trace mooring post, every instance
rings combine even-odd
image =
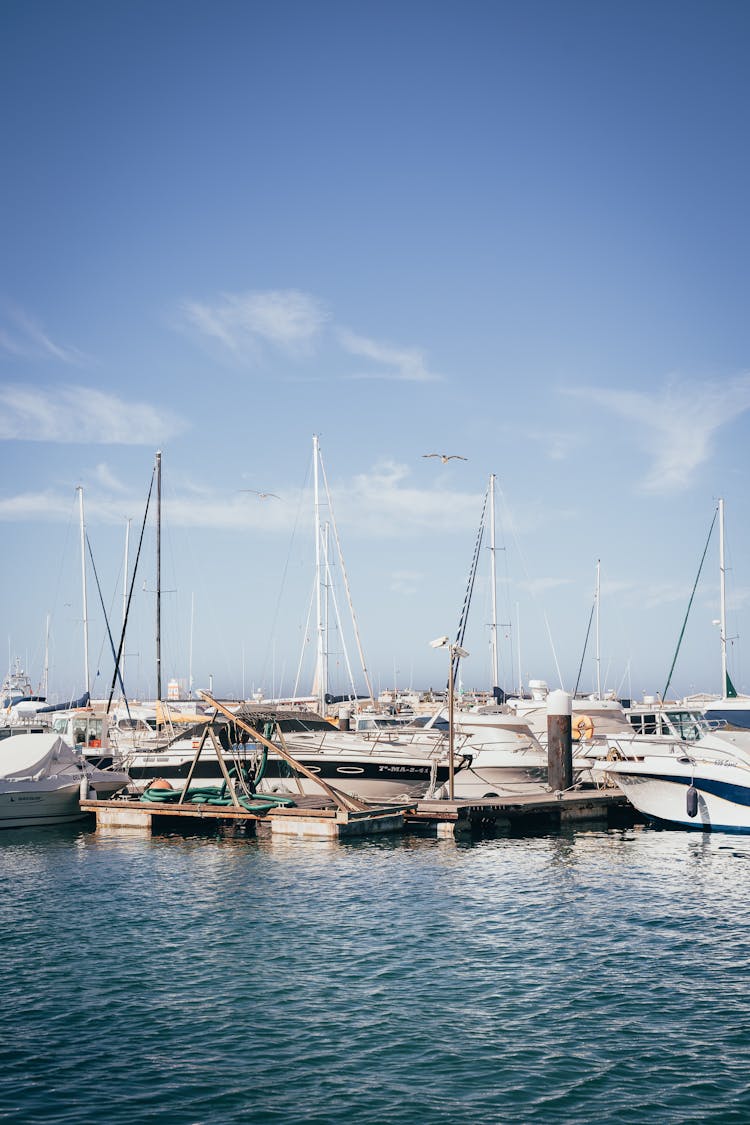
[[[572,784],[572,702],[569,694],[560,690],[549,693],[547,701],[548,776],[548,785],[553,792],[567,790]]]

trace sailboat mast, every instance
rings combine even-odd
[[[597,560],[596,571],[596,593],[595,597],[596,613],[596,671],[597,699],[601,699],[602,695],[601,690],[601,669],[600,646],[600,560]]]
[[[129,538],[131,521],[128,517],[126,521],[126,526],[123,569],[123,589],[122,624],[123,634],[125,629],[127,617],[128,589],[129,573],[128,575],[129,561]],[[125,653],[123,649],[121,654],[120,663],[120,677],[123,684],[125,675]]]
[[[44,676],[43,685],[43,694],[45,699],[47,699],[48,693],[49,658],[49,643],[50,621],[50,614],[48,613],[46,617],[45,642]]]
[[[724,517],[724,500],[719,498],[719,536],[720,568],[720,636],[721,658],[721,689],[722,697],[726,698],[728,694],[727,687],[728,683],[727,674],[726,627],[726,603],[725,580],[725,540]]]
[[[491,541],[490,548],[491,570],[491,594],[492,604],[491,637],[491,651],[493,682],[493,694],[497,697],[497,689],[499,685],[499,668],[497,634],[497,603],[495,525],[495,475],[491,474],[489,479],[490,491],[490,517]]]
[[[518,692],[519,696],[523,696],[523,683],[522,670],[521,647],[520,612],[520,608],[519,603],[516,603],[516,621],[517,625],[516,629],[517,641],[518,682]]]
[[[79,497],[79,515],[81,558],[82,592],[83,622],[84,662],[84,693],[89,694],[90,681],[89,672],[89,650],[88,627],[85,541],[86,535],[85,530],[83,496],[83,487],[78,485],[77,489]]]
[[[162,700],[161,649],[161,451],[156,452],[157,498],[156,562],[156,689],[156,700]]]
[[[320,456],[318,435],[314,434],[313,440],[314,502],[315,545],[316,585],[317,641],[316,676],[316,683],[320,713],[325,714],[325,696],[327,692],[327,677],[321,584],[322,580],[321,561],[321,542],[319,479],[319,460]]]
[[[195,597],[193,591],[191,597],[190,635],[189,650],[189,698],[193,699],[193,687],[194,683],[193,670],[193,648],[194,626],[194,603]],[[244,658],[245,652],[243,643],[242,651],[243,699],[245,698],[244,693],[245,676],[244,673]]]

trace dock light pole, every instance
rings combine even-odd
[[[455,642],[451,643],[448,636],[443,636],[430,642],[431,648],[447,648],[449,652],[449,686],[448,690],[449,696],[448,700],[449,726],[449,800],[454,800],[454,671],[455,657],[468,657],[469,653]]]

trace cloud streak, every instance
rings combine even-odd
[[[128,402],[114,395],[87,387],[70,385],[55,390],[8,384],[0,386],[0,440],[9,440],[71,444],[157,445],[187,429],[187,422],[175,414],[142,402]]]
[[[272,290],[268,291],[252,291],[236,294],[222,293],[217,301],[210,303],[189,300],[182,303],[182,315],[184,322],[204,336],[218,343],[236,358],[254,360],[258,358],[264,346],[271,346],[293,355],[303,355],[309,352],[328,319],[327,311],[321,302],[312,296],[296,290]]]
[[[628,431],[633,440],[645,447],[652,461],[651,469],[639,484],[643,491],[659,495],[680,492],[691,484],[699,468],[710,459],[719,430],[750,409],[750,373],[729,379],[705,381],[672,380],[662,389],[653,393],[595,388],[571,388],[563,392],[601,406],[633,424]]]
[[[444,488],[427,490],[410,486],[408,467],[389,462],[376,465],[371,471],[331,485],[337,525],[362,539],[411,539],[429,534],[467,532],[467,543],[476,529],[481,509],[482,496]],[[264,503],[241,493],[222,494],[204,487],[196,488],[183,481],[164,500],[165,516],[173,528],[254,531],[286,534],[313,522],[313,491],[276,485],[281,499]],[[123,487],[104,463],[93,468],[90,481],[84,482],[88,519],[105,523],[117,523],[141,509],[146,498]],[[23,493],[0,501],[0,521],[69,518],[71,489]]]
[[[212,301],[184,300],[180,307],[180,324],[211,343],[236,362],[252,365],[259,363],[267,352],[279,351],[297,359],[313,355],[323,343],[331,351],[339,350],[338,362],[342,354],[367,361],[367,370],[354,372],[344,377],[351,380],[380,380],[419,383],[430,383],[442,380],[442,376],[429,369],[424,351],[414,347],[400,347],[378,341],[333,323],[324,303],[312,295],[293,289],[283,290],[255,290],[242,293],[223,293]]]
[[[7,324],[0,324],[0,349],[15,358],[36,360],[52,358],[65,364],[79,366],[88,362],[88,358],[75,348],[60,345],[53,341],[37,321],[16,306],[6,306],[3,311]]]
[[[441,381],[443,377],[428,370],[423,351],[413,348],[398,348],[378,342],[345,329],[339,329],[338,336],[340,346],[349,354],[371,360],[380,365],[380,369],[351,375],[351,379],[371,379],[416,382],[430,382]]]

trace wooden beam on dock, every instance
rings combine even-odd
[[[242,720],[233,712],[215,699],[206,691],[200,690],[199,695],[206,701],[227,717],[255,741],[259,742],[272,752],[284,759],[296,771],[302,774],[319,786],[323,792],[335,802],[340,808],[352,811],[368,809],[366,803],[332,786],[315,773],[294,758],[285,748],[274,743],[268,739],[256,729]]]

